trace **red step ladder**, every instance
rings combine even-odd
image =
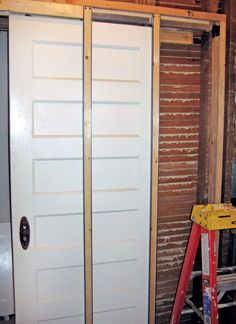
[[[182,269],[170,321],[170,324],[179,324],[191,275],[193,268],[196,255],[200,240],[201,238],[202,275],[203,312],[204,324],[218,324],[218,317],[217,272],[215,233],[216,230],[236,228],[236,209],[230,204],[221,204],[215,205],[194,205],[192,212],[191,219],[193,222]]]

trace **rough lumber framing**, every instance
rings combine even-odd
[[[208,203],[220,203],[221,197],[218,191],[221,186],[221,177],[219,178],[219,186],[215,186],[217,177],[218,179],[217,170],[218,170],[221,176],[222,173],[221,169],[222,167],[220,161],[218,158],[217,150],[219,152],[217,148],[218,144],[218,136],[216,130],[218,127],[219,119],[218,121],[219,105],[219,98],[218,94],[219,88],[219,69],[215,68],[219,66],[219,53],[220,37],[216,37],[212,39],[212,77],[211,96],[212,100],[211,101],[210,124],[210,136],[209,141],[210,139],[209,156],[209,171],[208,194]],[[223,133],[220,141],[220,146],[222,145],[221,140],[223,140]]]
[[[83,7],[81,6],[66,4],[56,3],[50,2],[46,2],[27,0],[0,0],[0,11],[11,12],[30,14],[35,14],[40,15],[53,16],[73,18],[83,18]]]
[[[84,43],[83,58],[84,62],[83,77],[83,145],[83,151],[84,189],[84,231],[84,267],[85,289],[85,324],[93,324],[93,273],[92,242],[92,159],[91,161],[92,153],[92,139],[91,130],[92,108],[91,96],[92,92],[92,40],[92,10],[88,7],[84,7],[84,26],[83,30],[84,36]]]
[[[220,147],[218,149],[219,158],[221,158],[221,166],[218,167],[221,171],[221,184],[218,189],[217,195],[219,196],[219,200],[221,199],[222,191],[222,178],[223,156],[223,149],[224,127],[224,116],[225,108],[224,110],[225,104],[225,75],[226,53],[226,22],[221,21],[223,22],[220,22],[220,34],[219,55],[219,89],[218,93],[219,99],[218,103],[219,107],[219,114],[218,118],[219,122],[218,131],[218,143]],[[219,179],[217,177],[217,181],[216,183],[218,184]],[[218,199],[217,196],[216,199]]]
[[[52,16],[56,16],[76,18],[82,18],[82,11],[83,6],[88,6],[94,8],[125,11],[140,13],[152,14],[156,14],[163,15],[162,20],[167,16],[180,17],[185,18],[198,19],[204,21],[225,21],[225,16],[213,13],[201,12],[188,10],[154,6],[120,2],[116,2],[103,0],[74,0],[72,5],[55,3],[42,1],[26,0],[0,0],[0,10],[6,12],[29,13]]]
[[[163,26],[173,27],[184,26],[184,28],[194,29],[211,30],[213,24],[220,24],[221,28],[221,32],[220,36],[214,39],[213,52],[213,61],[212,66],[216,73],[213,78],[212,89],[213,99],[215,94],[216,96],[212,105],[212,121],[214,121],[211,126],[211,144],[210,157],[213,168],[210,171],[209,177],[211,181],[208,188],[209,200],[219,201],[221,194],[222,156],[223,126],[223,119],[224,75],[225,28],[225,16],[216,14],[177,9],[116,2],[84,0],[74,0],[72,5],[55,3],[43,1],[21,0],[0,0],[0,9],[3,13],[13,12],[72,18],[83,19],[83,6],[85,6],[85,18],[84,59],[84,175],[85,179],[84,198],[84,208],[85,244],[84,248],[85,254],[85,304],[86,324],[92,324],[93,318],[92,243],[91,169],[91,52],[91,7],[94,7],[107,10],[119,10],[126,14],[125,12],[133,12],[133,15],[147,14],[154,15],[154,25],[159,26],[154,33],[158,33],[158,43],[160,38],[160,19]],[[150,260],[149,323],[155,323],[156,263],[157,223],[157,216],[158,172],[157,165],[159,153],[158,150],[158,132],[159,116],[154,115],[153,122],[157,124],[152,127],[158,131],[152,133],[154,136],[153,140],[152,181],[152,216],[150,250]],[[153,89],[159,89],[159,67],[157,63],[160,57],[160,45],[157,43],[153,46],[158,49],[154,58],[153,75]],[[156,103],[155,107],[159,110],[159,90],[153,94],[153,103]],[[217,129],[219,133],[215,138],[214,133]],[[157,42],[156,36],[154,41]]]
[[[156,274],[157,252],[157,224],[158,202],[158,176],[159,154],[159,113],[160,91],[159,86],[160,88],[160,15],[154,15],[153,20],[153,59],[152,92],[152,168],[151,191],[151,217],[150,240],[150,268],[149,291],[149,324],[155,324],[156,292]]]
[[[74,3],[80,5],[84,5],[98,8],[107,9],[136,12],[164,15],[178,17],[193,18],[205,20],[221,21],[222,19],[224,22],[224,15],[217,15],[219,14],[200,12],[187,10],[162,7],[134,4],[131,3],[117,2],[102,0],[96,0],[98,1],[90,0],[75,0]]]
[[[224,114],[225,92],[225,63],[226,41],[226,22],[220,22],[220,35],[216,37],[212,38],[212,74],[211,97],[210,129],[210,137],[209,160],[209,171],[208,194],[208,203],[220,203],[222,196],[223,165],[223,153],[224,131]],[[216,239],[216,252],[217,256],[216,260],[218,261],[219,245],[219,232],[216,232],[215,241]]]
[[[225,61],[226,39],[226,26],[225,22],[220,22],[220,36],[214,37],[212,40],[212,86],[211,91],[212,99],[211,104],[210,127],[210,144],[209,167],[208,197],[208,203],[221,203],[222,179],[223,146],[224,130],[224,103],[225,81]]]

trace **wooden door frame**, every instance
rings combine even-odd
[[[114,14],[127,16],[150,15],[153,29],[153,41],[152,94],[152,147],[151,170],[151,197],[150,236],[149,285],[149,324],[155,324],[156,271],[157,265],[157,232],[158,210],[158,179],[159,141],[160,73],[160,42],[165,40],[165,36],[161,37],[161,26],[195,29],[210,31],[213,25],[217,25],[220,31],[218,36],[212,39],[212,70],[213,75],[211,88],[212,98],[210,132],[210,163],[208,193],[211,203],[219,203],[221,199],[223,144],[224,118],[225,68],[226,22],[226,15],[187,10],[109,1],[97,0],[76,0],[74,4],[69,4],[30,0],[0,0],[0,15],[7,16],[11,13],[27,14],[80,19],[84,19],[84,132],[86,136],[84,143],[84,171],[87,177],[84,188],[84,206],[85,256],[85,323],[93,324],[93,296],[92,247],[92,231],[91,158],[91,42],[91,33],[92,11],[97,10],[103,12],[110,11]],[[171,40],[175,42],[176,36]]]

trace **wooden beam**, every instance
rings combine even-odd
[[[27,0],[0,0],[0,11],[15,13],[32,14],[39,15],[54,16],[72,18],[76,18],[83,19],[83,7],[79,5],[75,5],[59,3],[39,1]]]
[[[91,131],[92,107],[91,97],[92,91],[92,15],[92,10],[88,7],[84,7],[84,23],[83,30],[84,36],[83,59],[84,64],[83,73],[83,166],[84,180],[83,184],[84,218],[84,264],[85,296],[85,324],[93,324],[93,268],[92,245],[92,159],[91,161],[92,155],[91,149],[92,145],[92,129]]]
[[[102,0],[74,0],[73,5],[60,3],[54,3],[53,1],[15,0],[0,0],[0,10],[3,11],[22,13],[45,15],[58,16],[76,18],[82,18],[82,6],[88,6],[94,8],[125,11],[132,12],[161,15],[171,17],[179,17],[191,19],[199,19],[203,21],[225,21],[225,15],[219,14],[196,11],[163,7],[154,6],[121,2]]]
[[[187,10],[155,6],[137,4],[122,2],[102,0],[74,0],[74,4],[90,6],[96,8],[109,9],[125,11],[145,13],[162,15],[183,17],[188,18],[193,18],[205,20],[221,21],[225,21],[225,16],[221,14],[208,13],[204,12]]]
[[[218,124],[219,104],[218,100],[219,82],[218,83],[219,77],[219,48],[220,38],[216,37],[212,39],[212,76],[211,97],[211,101],[210,124],[210,133],[209,162],[209,170],[208,193],[208,203],[220,203],[219,198],[219,187],[221,187],[221,179],[219,183],[216,183],[217,171],[220,165],[221,161],[221,155],[219,159],[219,153],[217,145],[218,134]],[[222,170],[220,170],[220,175],[222,174]]]
[[[225,84],[225,62],[226,40],[226,26],[225,22],[220,22],[220,36],[214,37],[212,40],[212,83],[211,90],[212,102],[210,120],[210,141],[209,164],[209,173],[208,196],[208,203],[221,203],[222,181],[222,174],[223,152],[224,124],[224,106]]]
[[[225,22],[220,22],[220,36],[214,37],[212,40],[212,72],[211,101],[210,128],[209,172],[208,191],[208,203],[221,203],[223,170],[222,171],[223,163],[223,152],[224,130],[224,114],[225,92],[225,63],[226,41],[226,26]],[[219,244],[219,231],[216,234],[215,242],[217,258],[218,262]]]
[[[220,31],[219,58],[219,76],[218,105],[219,109],[218,124],[218,137],[217,141],[219,146],[218,149],[218,154],[220,158],[221,156],[221,163],[218,167],[217,174],[218,175],[216,179],[218,184],[219,182],[220,184],[218,190],[217,192],[216,190],[216,198],[219,197],[219,201],[221,199],[222,189],[222,177],[223,169],[222,171],[223,159],[224,129],[225,95],[225,81],[226,49],[226,22],[220,22]],[[221,169],[221,174],[218,173],[218,169],[220,171]]]
[[[152,176],[151,183],[151,217],[150,240],[150,271],[149,278],[150,276],[149,289],[149,324],[155,324],[156,296],[156,275],[157,253],[157,225],[158,203],[158,176],[159,154],[159,123],[160,103],[159,105],[160,97],[160,29],[160,15],[154,15],[153,22],[153,61],[152,84],[152,167],[151,172]]]
[[[193,33],[189,31],[185,31],[165,29],[161,29],[160,37],[161,43],[183,44],[193,44]]]

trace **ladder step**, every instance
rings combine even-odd
[[[216,235],[215,231],[221,229],[232,228],[231,225],[236,229],[236,208],[232,208],[232,205],[222,204],[208,204],[207,206],[201,205],[197,205],[193,206],[191,217],[193,223],[185,255],[177,290],[170,320],[170,324],[176,324],[181,322],[181,313],[194,312],[202,319],[202,315],[192,302],[190,299],[185,299],[188,289],[190,278],[202,274],[202,291],[204,322],[218,324],[218,309],[236,305],[235,300],[229,303],[219,304],[226,291],[236,290],[236,273],[233,273],[222,275],[218,272],[225,272],[225,268],[223,271],[219,269],[217,271],[217,259],[215,247],[216,241]],[[201,247],[202,271],[191,275],[199,244],[201,240]],[[234,218],[235,221],[231,221],[230,226],[225,226],[225,219]],[[184,301],[187,301],[187,304],[192,308],[183,310]]]
[[[217,288],[218,292],[225,291],[236,290],[236,273],[232,273],[234,274],[230,274],[217,276]]]

